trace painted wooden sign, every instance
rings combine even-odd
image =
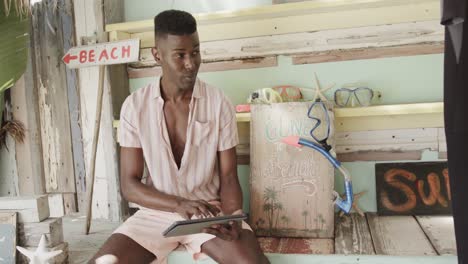
[[[16,221],[17,223],[16,213],[0,213],[0,263],[15,263],[16,251]]]
[[[451,199],[450,186],[447,162],[419,162],[415,163],[396,163],[376,164],[376,179],[378,206],[378,212],[382,215],[422,215],[451,214]]]
[[[76,68],[92,66],[103,65],[118,64],[138,61],[139,55],[139,39],[130,39],[130,40],[102,43],[94,45],[90,45],[71,48],[64,56],[62,59],[65,64],[70,68]]]
[[[315,122],[307,117],[307,111],[310,103],[294,102],[296,103],[282,103],[267,105],[252,105],[251,120],[251,163],[250,186],[251,193],[250,206],[250,222],[258,236],[303,237],[317,237],[330,238],[334,236],[334,206],[331,200],[334,183],[334,169],[324,157],[316,151],[308,148],[298,148],[287,145],[281,142],[281,138],[292,135],[297,135],[312,140],[309,133]],[[330,111],[331,121],[333,125],[333,115]],[[318,128],[326,130],[325,126]]]

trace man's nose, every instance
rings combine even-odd
[[[195,66],[194,59],[190,57],[188,58],[186,58],[185,63],[185,68],[188,70],[193,70]]]

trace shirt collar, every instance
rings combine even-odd
[[[197,77],[193,90],[192,97],[196,98],[198,98],[196,99],[205,97],[205,86]],[[153,89],[152,88],[153,94],[153,98],[155,99],[161,96],[161,92],[160,90],[161,86],[160,85],[161,77],[159,77],[155,82]]]

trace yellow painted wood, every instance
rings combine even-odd
[[[368,26],[433,20],[440,19],[440,2],[435,0],[418,0],[414,1],[392,0],[351,0],[329,1],[324,0],[268,6],[246,9],[233,12],[219,12],[208,14],[200,14],[196,16],[199,25],[198,29],[201,42],[282,34]],[[141,38],[141,48],[153,46],[153,20],[138,21],[106,25],[107,32],[117,31],[129,33],[131,38]]]
[[[399,129],[418,128],[444,127],[443,110],[443,102],[436,102],[434,103],[424,103],[374,106],[353,108],[335,108],[335,128],[337,132],[354,131],[379,130]],[[236,113],[237,121],[241,123],[246,122],[250,122],[250,113]],[[118,127],[118,120],[114,120],[114,127]]]
[[[444,127],[443,112],[443,102],[436,102],[434,103],[400,104],[398,105],[386,105],[351,108],[335,108],[335,125],[336,131],[354,131],[377,130],[385,130],[392,129],[441,127]],[[237,113],[237,122],[250,122],[250,113]]]

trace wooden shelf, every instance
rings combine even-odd
[[[314,1],[257,7],[236,11],[220,12],[205,14],[199,14],[195,16],[199,25],[200,40],[203,42],[264,36],[284,34],[370,26],[438,20],[440,16],[440,4],[438,0],[342,0],[334,1],[320,0]],[[110,33],[111,41],[120,39],[141,38],[141,48],[152,47],[154,41],[153,20],[137,21],[106,25],[106,31]]]
[[[335,108],[335,124],[336,130],[340,132],[347,131],[385,130],[392,129],[424,128],[435,127],[443,127],[443,102],[436,102],[434,103],[400,104],[396,105],[384,105],[364,107],[348,108]],[[250,113],[237,113],[237,122],[250,122]]]
[[[443,116],[443,102],[436,102],[432,103],[421,103],[409,104],[387,105],[382,105],[365,107],[347,108],[335,108],[335,124],[336,130],[340,132],[345,131],[355,131],[378,130],[398,129],[421,128],[440,127],[444,127]],[[250,122],[250,113],[236,113],[237,121],[241,123]],[[113,126],[118,127],[119,121],[115,120]]]

